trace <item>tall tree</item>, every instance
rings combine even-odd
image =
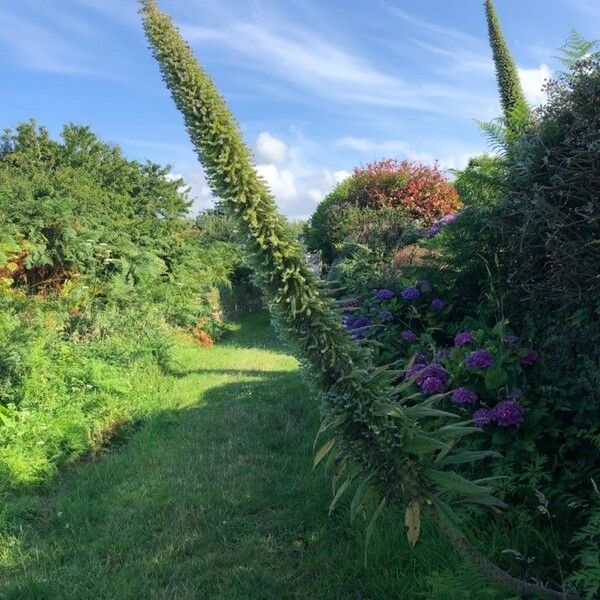
[[[464,423],[455,424],[452,414],[433,408],[431,399],[412,405],[405,396],[409,383],[397,384],[399,372],[386,369],[375,369],[369,352],[351,340],[342,327],[332,301],[323,296],[321,286],[308,264],[288,225],[278,211],[270,191],[254,169],[250,150],[246,147],[234,118],[209,76],[195,58],[169,17],[157,8],[155,0],[141,0],[144,26],[151,48],[176,105],[183,115],[190,138],[205,169],[214,194],[222,199],[226,208],[236,219],[240,233],[244,238],[279,324],[287,330],[299,354],[311,367],[311,372],[324,391],[324,419],[320,433],[327,433],[328,440],[316,454],[315,465],[327,456],[335,466],[338,489],[331,508],[347,488],[357,485],[352,507],[357,511],[363,503],[367,486],[374,487],[381,499],[367,532],[387,501],[405,505],[410,543],[416,543],[421,510],[431,515],[458,548],[470,557],[497,582],[522,595],[538,593],[553,598],[565,598],[564,594],[515,579],[485,559],[467,540],[457,527],[450,504],[456,502],[498,506],[502,504],[491,495],[492,489],[483,483],[467,480],[449,467],[464,461],[471,462],[494,454],[487,452],[465,453],[457,441],[476,430]],[[449,423],[440,428],[440,419]]]
[[[489,38],[495,64],[497,80],[503,109],[506,120],[510,126],[510,121],[528,114],[529,110],[522,88],[515,63],[502,32],[499,19],[494,5],[493,0],[484,0]]]

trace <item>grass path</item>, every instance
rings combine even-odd
[[[42,492],[15,496],[3,507],[0,536],[0,599],[209,599],[356,598],[436,598],[437,582],[464,571],[461,561],[428,531],[419,551],[409,551],[403,540],[402,522],[398,515],[386,515],[369,553],[369,570],[363,568],[363,523],[350,524],[345,509],[330,518],[326,513],[330,494],[328,474],[311,468],[313,435],[319,425],[316,403],[303,383],[296,361],[281,350],[264,315],[253,315],[242,321],[239,330],[209,350],[181,340],[175,351],[181,373],[164,377],[162,404],[121,443],[94,461],[71,468]],[[456,598],[498,598],[494,595],[471,595],[464,587]],[[452,598],[445,591],[439,598]]]

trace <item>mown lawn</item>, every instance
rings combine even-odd
[[[331,516],[326,513],[331,495],[328,473],[312,469],[312,442],[318,426],[318,405],[303,381],[296,361],[282,350],[264,313],[248,317],[220,344],[207,350],[181,338],[176,344],[177,371],[161,379],[160,406],[135,428],[94,459],[72,467],[43,490],[10,496],[0,512],[0,598],[13,599],[265,599],[296,598],[333,599],[504,598],[473,573],[436,533],[426,530],[416,551],[406,547],[401,516],[391,511],[380,521],[369,549],[367,570],[363,564],[363,521],[351,523],[344,507]]]

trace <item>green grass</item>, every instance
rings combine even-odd
[[[182,338],[176,344],[177,371],[158,379],[157,405],[137,426],[92,460],[70,467],[43,489],[9,495],[0,512],[0,599],[227,599],[270,599],[293,598],[326,599],[504,599],[490,588],[432,531],[425,528],[420,545],[411,551],[405,542],[401,515],[390,510],[378,524],[368,555],[368,568],[363,567],[363,521],[351,523],[344,507],[329,517],[327,510],[331,495],[329,477],[321,468],[312,470],[312,445],[319,418],[315,394],[305,386],[297,362],[283,351],[264,313],[247,317],[219,345],[206,350]]]

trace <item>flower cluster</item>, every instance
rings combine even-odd
[[[401,290],[400,295],[402,299],[407,300],[416,300],[421,296],[421,291],[416,287],[408,287]]]
[[[494,363],[495,359],[493,354],[489,350],[485,349],[480,349],[470,353],[467,357],[465,363],[466,367],[470,369],[487,369]]]
[[[451,223],[455,220],[459,213],[451,213],[453,214],[448,214],[443,217],[436,222],[427,230],[426,234],[428,238],[432,238],[436,236],[441,230],[443,226]]]
[[[492,423],[496,423],[502,427],[519,427],[523,421],[525,410],[523,406],[514,400],[507,399],[498,403],[493,409],[485,408],[481,408],[474,412],[473,417],[474,424],[478,427],[482,428]]]
[[[412,366],[407,369],[405,373],[405,379],[410,380],[414,379],[415,383],[420,386],[421,390],[428,395],[443,393],[445,389],[445,385],[449,378],[449,373],[438,363],[432,363],[428,365],[424,363],[419,363],[415,362]],[[417,354],[414,358],[426,358],[421,354]]]
[[[372,319],[367,316],[363,316],[343,315],[342,320],[342,324],[344,327],[351,335],[354,339],[359,340],[364,339],[366,336],[365,328],[372,324]]]
[[[430,306],[432,310],[438,312],[444,309],[446,305],[445,301],[441,298],[437,298],[432,301]]]
[[[474,342],[474,337],[471,331],[463,331],[456,334],[454,338],[454,346],[465,346],[470,344]]]
[[[393,291],[386,288],[384,288],[375,291],[375,299],[381,302],[382,301],[388,300],[394,297],[396,295]]]

